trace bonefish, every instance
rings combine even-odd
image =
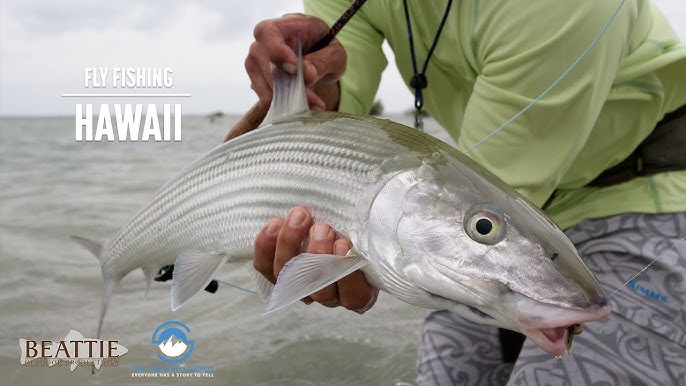
[[[117,284],[131,271],[142,268],[149,285],[155,273],[164,265],[175,264],[170,306],[175,310],[204,288],[226,261],[252,258],[254,240],[263,225],[272,218],[284,215],[292,206],[307,206],[318,221],[327,222],[354,245],[346,256],[323,255],[303,253],[290,260],[280,274],[273,290],[263,278],[257,287],[269,297],[267,312],[278,310],[360,268],[372,285],[418,307],[450,310],[470,320],[522,332],[548,353],[561,356],[582,323],[604,318],[611,312],[605,294],[566,236],[551,220],[512,188],[454,148],[426,134],[390,121],[331,112],[308,112],[301,63],[297,77],[275,72],[273,99],[265,126],[225,143],[199,157],[153,195],[150,201],[110,240],[104,243],[73,237],[99,258],[105,283],[98,332],[99,338],[108,303]]]

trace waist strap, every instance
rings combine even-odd
[[[651,175],[666,171],[686,170],[686,104],[676,110],[665,115],[655,128],[625,160],[605,171],[587,185],[594,187],[605,187],[628,181],[636,177]]]

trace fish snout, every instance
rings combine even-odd
[[[601,285],[570,242],[568,248],[556,249],[548,254],[550,260],[559,273],[567,279],[566,281],[576,287],[577,292],[582,296],[577,298],[578,303],[577,306],[589,309],[602,308],[608,306],[608,299]]]

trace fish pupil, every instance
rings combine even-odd
[[[477,232],[482,235],[486,235],[490,233],[493,227],[491,221],[485,218],[481,218],[476,222],[475,227]]]

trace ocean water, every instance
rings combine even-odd
[[[112,236],[161,185],[199,155],[217,145],[237,118],[229,116],[212,122],[204,117],[183,117],[183,141],[167,143],[74,142],[74,118],[0,118],[0,381],[0,385],[112,385],[117,384],[290,385],[392,385],[413,383],[419,327],[427,311],[405,304],[383,292],[374,308],[362,316],[345,310],[299,304],[263,317],[264,304],[254,295],[221,284],[216,294],[204,292],[173,313],[169,305],[170,282],[154,283],[146,299],[144,277],[140,270],[128,274],[114,293],[103,328],[103,339],[115,339],[129,350],[114,366],[103,367],[92,377],[89,366],[79,366],[71,373],[68,367],[20,366],[19,339],[60,340],[73,328],[88,338],[95,338],[102,291],[102,279],[98,263],[89,252],[69,240],[69,234],[104,239]],[[192,379],[131,378],[132,366],[165,366],[156,356],[159,351],[150,341],[156,326],[168,320],[183,321],[191,330],[188,337],[196,343],[185,365],[214,365],[214,378]],[[253,288],[244,264],[226,264],[217,279],[246,288]],[[435,121],[427,121],[427,131],[446,139]],[[396,116],[391,118],[410,124],[412,117]]]

